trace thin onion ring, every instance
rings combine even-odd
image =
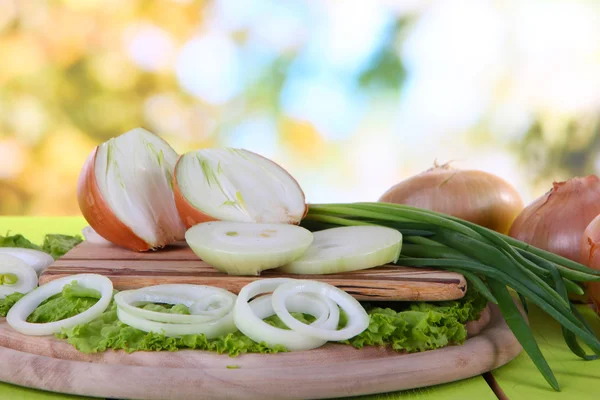
[[[22,293],[26,293],[36,288],[38,284],[38,276],[36,271],[22,259],[14,255],[6,254],[0,254],[0,274],[13,274],[18,278],[15,284],[0,284],[0,299],[2,299],[9,295],[17,292]]]
[[[133,290],[121,291],[115,295],[114,300],[118,307],[127,313],[150,321],[177,324],[199,324],[216,320],[231,312],[236,298],[234,294],[224,289],[210,286],[183,284],[164,284]],[[143,302],[177,304],[184,304],[189,308],[192,315],[174,314],[165,313],[142,309],[134,305]],[[219,308],[212,310],[206,310],[216,300],[223,303]],[[211,293],[208,297],[206,292]]]
[[[237,329],[233,321],[233,316],[231,312],[219,319],[207,322],[194,324],[172,324],[152,321],[130,314],[117,306],[117,315],[119,320],[125,324],[145,332],[151,332],[161,334],[167,337],[180,337],[186,335],[191,335],[204,334],[208,339],[229,333],[234,333]]]
[[[261,298],[256,299],[249,304],[249,299],[263,293],[271,292],[281,285],[287,282],[294,282],[297,280],[285,278],[275,278],[271,279],[263,279],[255,281],[247,285],[240,290],[233,312],[234,322],[239,330],[251,339],[257,342],[263,342],[272,347],[280,344],[290,350],[307,350],[316,348],[324,345],[327,341],[301,334],[293,330],[286,330],[274,327],[263,321],[262,319],[272,315],[272,302]],[[316,316],[318,320],[320,316]],[[335,324],[337,327],[337,320]]]
[[[6,321],[11,327],[17,331],[26,335],[37,336],[49,335],[57,333],[63,329],[68,329],[80,324],[89,322],[103,313],[108,307],[112,298],[113,290],[113,285],[109,278],[96,274],[79,274],[58,279],[41,286],[27,294],[16,303],[7,314]],[[31,313],[44,301],[50,297],[61,292],[64,286],[74,281],[86,288],[98,290],[101,294],[101,298],[89,309],[75,316],[54,322],[46,323],[28,323],[26,320]]]
[[[317,338],[323,340],[339,341],[349,339],[361,333],[369,326],[370,318],[359,302],[347,293],[336,287],[322,282],[314,281],[298,280],[298,281],[283,283],[274,290],[272,297],[273,308],[280,319],[291,329],[299,333]],[[340,306],[348,316],[348,323],[344,328],[337,330],[326,329],[305,324],[299,321],[292,316],[288,310],[286,303],[288,298],[293,295],[300,293],[308,293],[317,294],[332,300]]]

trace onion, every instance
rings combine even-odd
[[[307,350],[316,348],[326,344],[325,340],[302,334],[293,330],[281,329],[265,323],[263,319],[275,314],[270,296],[260,297],[249,303],[250,298],[273,291],[282,284],[296,281],[288,278],[274,278],[255,281],[247,285],[240,290],[234,309],[234,321],[238,329],[252,340],[259,343],[264,342],[270,347],[281,345],[292,351],[297,350]],[[287,304],[291,311],[304,313],[315,316],[317,319],[313,324],[325,329],[336,329],[339,321],[339,312],[335,303],[327,299],[304,296],[300,297],[290,298],[291,303]],[[325,302],[325,307],[321,303]]]
[[[307,212],[304,193],[294,178],[276,163],[255,153],[246,150],[226,148],[228,149],[204,149],[184,154],[179,160],[175,168],[175,199],[179,213],[187,228],[202,222],[217,220],[248,222],[298,224]]]
[[[68,329],[80,324],[89,322],[101,315],[108,307],[112,298],[113,290],[112,282],[107,277],[96,274],[80,274],[69,276],[52,281],[35,289],[27,294],[14,304],[8,313],[5,321],[14,329],[22,334],[36,336],[49,335],[57,333],[63,329]],[[83,287],[97,290],[101,293],[101,297],[96,304],[87,310],[75,316],[58,321],[47,323],[28,323],[26,320],[31,313],[43,302],[52,296],[62,292],[64,286],[74,281]]]
[[[476,170],[462,170],[451,168],[448,163],[441,166],[435,165],[434,167],[395,185],[382,195],[379,201],[389,203],[404,204],[447,214],[463,219],[505,234],[509,229],[513,221],[523,207],[522,199],[516,189],[506,181],[492,174]]]
[[[322,230],[313,233],[314,240],[306,252],[299,258],[280,268],[282,272],[298,274],[327,274],[367,269],[397,261],[400,255],[402,242],[402,235],[398,230],[381,226],[349,226]]]
[[[20,293],[26,293],[36,288],[38,284],[38,276],[35,270],[22,259],[10,254],[0,254],[0,299],[2,299],[9,295],[17,292]]]
[[[203,323],[221,318],[232,311],[236,296],[227,290],[215,287],[189,284],[163,284],[135,290],[121,291],[114,296],[114,300],[118,307],[129,314],[152,321],[158,322],[188,324]],[[146,302],[174,304],[183,304],[189,308],[192,315],[188,315],[164,313],[141,309],[136,306]]]
[[[83,215],[93,229],[103,238],[119,246],[138,251],[143,251],[163,247],[168,244],[184,238],[185,228],[179,217],[173,196],[173,174],[178,155],[167,143],[157,136],[141,128],[137,128],[106,142],[95,148],[88,158],[80,174],[77,191],[79,205]]]
[[[259,275],[260,271],[279,267],[296,259],[302,255],[313,241],[313,234],[308,230],[299,226],[283,224],[267,224],[244,222],[212,221],[199,224],[189,229],[185,236],[187,242],[196,255],[219,270],[232,275]]]
[[[111,242],[108,241],[98,234],[91,226],[87,226],[82,229],[82,234],[87,242],[100,245],[111,245]]]
[[[291,329],[299,333],[325,340],[339,341],[343,340],[347,340],[363,332],[369,325],[370,317],[359,302],[350,295],[337,287],[322,282],[302,280],[283,283],[274,290],[272,297],[272,305],[278,317]],[[348,321],[346,326],[340,330],[328,329],[326,327],[307,325],[295,319],[290,313],[288,309],[287,301],[290,297],[300,293],[308,293],[321,295],[322,297],[331,299],[344,310],[348,317]]]
[[[7,254],[19,258],[35,270],[38,276],[40,275],[42,271],[52,264],[54,261],[53,257],[47,253],[34,249],[5,247],[0,249],[0,255]]]
[[[581,257],[581,246],[582,236],[587,227],[596,216],[600,214],[600,179],[593,174],[584,178],[574,178],[564,182],[554,183],[551,190],[534,201],[524,209],[514,222],[509,232],[510,236],[534,246],[557,254],[577,262],[587,263],[588,257]]]
[[[586,228],[581,239],[581,259],[583,263],[596,270],[600,270],[600,214],[595,218],[594,218]],[[585,284],[588,290],[589,297],[596,306],[596,311],[600,316],[600,282],[586,282]]]

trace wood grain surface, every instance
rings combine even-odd
[[[152,285],[173,283],[201,284],[221,287],[236,293],[245,285],[257,279],[284,277],[319,280],[337,286],[360,300],[387,301],[403,300],[408,301],[431,301],[452,300],[462,298],[466,292],[467,282],[461,274],[433,269],[384,266],[366,270],[324,275],[295,275],[279,273],[275,270],[264,271],[260,276],[233,276],[222,273],[198,258],[185,243],[179,243],[158,251],[146,252],[136,252],[110,245],[100,245],[84,242],[75,248],[44,271],[40,278],[40,285],[65,276],[81,273],[97,273],[109,277],[118,290],[133,289]]]
[[[490,305],[488,325],[476,336],[470,338],[461,346],[451,346],[437,350],[404,355],[387,348],[369,347],[358,350],[348,345],[330,344],[314,350],[265,355],[259,354],[247,354],[232,358],[226,355],[193,350],[173,352],[139,352],[128,354],[122,351],[108,351],[104,353],[86,355],[77,351],[67,343],[53,337],[26,337],[13,330],[0,318],[0,356],[3,366],[0,370],[0,380],[28,387],[64,393],[111,398],[144,399],[292,399],[331,398],[388,392],[434,385],[472,377],[506,364],[520,353],[522,349],[503,319],[496,306]],[[226,368],[235,365],[236,369]]]

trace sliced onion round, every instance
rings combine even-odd
[[[239,330],[251,339],[258,343],[263,342],[272,347],[279,345],[283,346],[290,350],[307,350],[317,348],[325,344],[326,340],[319,339],[301,334],[293,330],[280,329],[266,323],[262,320],[274,314],[270,295],[260,297],[249,303],[251,298],[261,294],[271,292],[283,283],[295,281],[287,278],[274,278],[257,280],[245,286],[238,295],[233,314],[235,324]],[[292,307],[294,312],[301,312],[315,316],[319,325],[325,328],[335,329],[338,323],[339,313],[335,318],[335,308],[338,312],[336,304],[326,303],[327,309],[316,303],[323,303],[322,299],[311,297],[304,297],[302,302],[297,299],[293,303]],[[323,314],[328,308],[330,312],[326,319]]]
[[[186,335],[192,335],[203,334],[209,339],[237,331],[237,329],[233,321],[233,317],[231,312],[227,314],[223,317],[212,321],[200,323],[187,323],[183,324],[173,323],[166,323],[151,321],[135,315],[130,314],[119,307],[117,309],[118,319],[125,324],[145,332],[150,332],[162,334],[168,337],[178,337]]]
[[[339,341],[349,339],[363,332],[369,325],[370,319],[367,313],[359,302],[347,293],[336,287],[322,282],[303,280],[298,280],[281,284],[274,291],[272,295],[272,305],[274,310],[283,323],[296,332],[323,340]],[[325,298],[329,298],[342,308],[348,317],[347,325],[343,328],[339,330],[335,330],[304,324],[293,317],[290,312],[287,302],[290,297],[300,293],[308,293],[320,295]]]
[[[63,328],[68,329],[80,324],[89,322],[101,315],[108,307],[112,298],[113,290],[112,282],[107,277],[96,274],[80,274],[69,276],[52,281],[28,293],[13,306],[8,313],[6,319],[7,323],[15,330],[26,335],[38,336],[54,334],[60,332]],[[29,316],[39,305],[50,297],[61,292],[64,286],[74,281],[86,288],[98,290],[101,294],[101,298],[89,309],[75,316],[58,321],[47,323],[29,323],[26,321]]]
[[[223,148],[209,148],[186,153],[179,159],[175,168],[175,182],[174,187],[175,199],[179,213],[187,228],[199,223],[215,220],[267,223],[298,224],[307,212],[304,193],[294,178],[280,166],[272,161],[255,153],[243,149]]]
[[[328,274],[366,269],[397,261],[400,254],[402,242],[402,235],[398,230],[380,226],[349,226],[322,230],[313,233],[314,240],[311,245],[302,256],[288,264],[281,267],[279,271],[296,274]]]
[[[9,295],[17,292],[20,293],[27,293],[36,288],[38,284],[38,276],[36,272],[33,268],[20,258],[9,254],[0,254],[0,275],[9,274],[15,275],[17,277],[17,281],[13,284],[8,284],[0,282],[0,299],[2,299]]]
[[[19,258],[35,270],[38,276],[42,273],[41,272],[54,262],[54,259],[49,254],[39,250],[23,248],[17,248],[5,247],[0,249],[0,255],[7,254]]]
[[[118,307],[127,313],[150,321],[183,324],[199,324],[216,320],[223,317],[231,312],[236,299],[236,295],[224,289],[210,286],[183,284],[164,284],[133,290],[121,291],[114,296],[114,300]],[[188,307],[192,315],[174,314],[151,311],[136,307],[144,302],[174,304],[183,304]]]
[[[306,229],[295,225],[279,224],[264,224],[244,222],[213,221],[199,224],[189,229],[185,236],[187,242],[196,255],[219,270],[234,275],[257,275],[263,270],[275,268],[290,262],[301,256],[311,244],[313,240],[313,234]]]

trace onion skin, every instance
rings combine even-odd
[[[587,264],[588,258],[581,258],[581,242],[584,232],[590,223],[600,212],[600,179],[594,175],[573,178],[565,182],[555,182],[551,190],[534,201],[524,209],[514,222],[509,232],[510,236],[534,246],[554,253],[580,263]]]
[[[102,237],[116,245],[136,251],[146,251],[153,247],[139,237],[126,225],[119,220],[108,205],[104,200],[96,180],[95,171],[96,158],[98,147],[96,147],[87,159],[83,167],[79,176],[77,188],[77,197],[80,209],[82,214],[91,227]]]
[[[600,216],[596,216],[586,228],[581,240],[581,261],[592,269],[600,270]],[[585,285],[591,300],[595,304],[597,313],[600,315],[600,282],[586,282]]]
[[[183,157],[183,155],[181,155],[176,163],[173,176],[173,188],[175,203],[181,219],[187,229],[188,229],[197,224],[205,222],[216,221],[217,219],[199,210],[190,203],[183,194],[179,187],[177,177],[177,172],[179,164]],[[286,221],[280,223],[286,223],[299,225],[301,221],[307,214],[309,209],[307,203],[303,215],[298,220]],[[285,170],[283,167],[271,160],[256,153],[246,150],[276,165],[280,168]],[[300,189],[304,198],[305,198],[304,192],[295,178],[288,173],[292,179]]]
[[[483,171],[454,169],[446,164],[441,166],[436,166],[397,184],[384,193],[378,201],[383,202],[409,205],[454,216],[488,228],[501,233],[507,233],[514,219],[523,208],[523,202],[517,190],[507,182],[499,177]]]

